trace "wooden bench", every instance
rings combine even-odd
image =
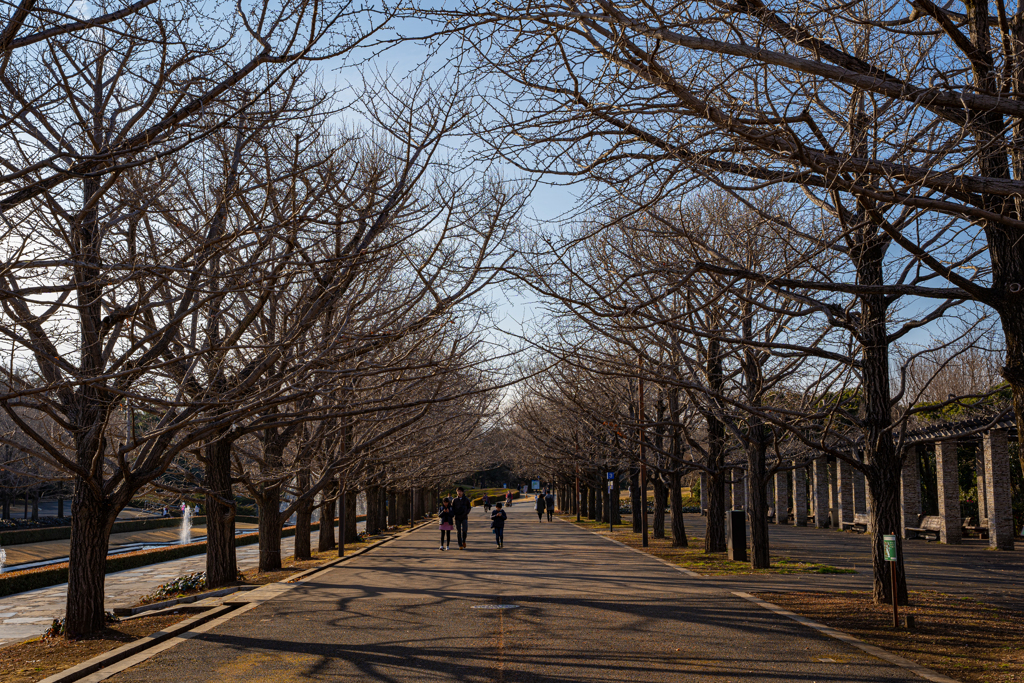
[[[853,521],[842,522],[840,526],[842,530],[852,530],[859,533],[866,533],[868,528],[869,516],[864,514],[855,514]]]
[[[906,528],[908,538],[924,538],[928,540],[940,541],[942,528],[942,518],[938,516],[921,515],[918,522],[918,526]]]
[[[988,539],[988,527],[986,526],[977,525],[973,524],[974,518],[968,517],[964,519],[962,526],[962,531],[966,533],[973,533],[978,534],[981,539]]]

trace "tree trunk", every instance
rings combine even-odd
[[[345,529],[344,534],[346,543],[356,543],[359,541],[357,527],[357,503],[356,499],[357,497],[355,492],[349,491],[345,497]]]
[[[311,559],[311,518],[315,505],[314,500],[310,498],[298,505],[296,509],[296,521],[294,541],[294,560],[301,561]],[[309,489],[309,469],[300,469],[296,476],[296,488],[299,495],[303,495]]]
[[[387,508],[388,498],[387,491],[385,487],[378,487],[378,495],[379,499],[378,506],[378,526],[381,532],[387,531],[388,512]]]
[[[366,502],[366,532],[368,536],[373,536],[379,534],[381,530],[379,524],[380,517],[379,508],[380,502],[379,487],[375,486],[370,486],[365,490]]]
[[[31,517],[32,521],[38,522],[39,518],[39,496],[38,492],[32,494],[32,508]]]
[[[653,521],[653,538],[660,539],[665,538],[665,510],[667,503],[667,492],[665,484],[660,475],[655,475],[652,480],[654,492],[654,503],[655,507]]]
[[[329,488],[324,491],[323,495],[324,501],[321,505],[320,512],[320,523],[318,543],[318,552],[324,552],[336,548],[335,531],[335,521],[337,502],[337,489]]]
[[[672,547],[688,547],[683,516],[683,510],[681,490],[681,474],[677,471],[671,472],[671,490],[670,494],[671,506],[672,536]]]
[[[707,500],[708,504],[708,511],[705,540],[705,552],[725,552],[726,548],[725,539],[725,512],[726,508],[725,479],[726,470],[720,469],[706,476],[708,488]]]
[[[398,526],[401,522],[398,513],[397,493],[393,490],[388,492],[387,511],[387,522],[386,526]]]
[[[104,590],[107,551],[111,529],[117,514],[106,500],[80,478],[76,478],[75,492],[72,501],[71,535],[66,606],[65,637],[70,640],[91,636],[105,629]]]
[[[642,500],[641,500],[639,468],[631,468],[630,477],[630,495],[632,514],[631,513],[633,533],[642,533]]]
[[[599,482],[594,490],[595,500],[594,518],[595,522],[600,523],[604,522],[606,507],[605,501],[606,497],[605,491],[605,487],[600,485],[604,482]]]
[[[63,519],[64,517],[64,496],[58,496],[57,503],[58,503],[57,512],[57,517]],[[7,514],[5,509],[5,519]]]
[[[231,440],[223,437],[207,444],[205,448],[206,460],[205,474],[208,491],[205,498],[205,506],[207,515],[207,584],[209,588],[216,588],[235,581],[238,575],[235,548],[235,523],[236,509],[231,480]]]
[[[280,513],[280,485],[266,486],[257,502],[258,508],[259,554],[258,571],[263,572],[276,571],[282,569],[281,556],[281,543],[283,520]]]
[[[599,498],[597,494],[597,489],[587,484],[588,510],[588,519],[595,521],[600,521],[599,510]]]
[[[748,444],[748,480],[747,501],[748,521],[751,531],[751,567],[755,569],[770,567],[770,548],[767,512],[768,505],[767,496],[767,481],[765,471],[765,452],[763,443]]]

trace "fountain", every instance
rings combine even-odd
[[[184,506],[182,521],[179,536],[179,541],[181,545],[183,545],[191,543],[192,515],[192,509],[187,505]]]

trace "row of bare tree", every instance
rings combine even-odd
[[[372,48],[391,15],[342,0],[257,0],[220,5],[152,0],[54,4],[24,0],[0,19],[0,195],[2,259],[0,333],[11,348],[0,398],[6,426],[0,441],[21,454],[6,470],[29,458],[74,481],[66,634],[73,639],[104,628],[104,570],[109,535],[117,514],[139,496],[206,496],[208,585],[234,581],[236,496],[246,493],[259,504],[262,570],[280,568],[281,527],[298,513],[297,554],[309,554],[309,516],[317,504],[328,514],[338,497],[361,489],[395,490],[436,485],[476,468],[469,457],[495,400],[493,364],[480,321],[488,312],[477,296],[501,270],[501,240],[522,209],[522,189],[464,164],[447,140],[465,112],[449,81],[368,82],[364,92],[333,93],[315,67],[323,59],[351,66],[358,49]]]
[[[707,504],[706,552],[724,552],[728,484],[743,485],[735,476],[737,465],[747,470],[745,499],[751,525],[752,567],[770,567],[767,490],[774,475],[825,457],[847,462],[868,477],[873,529],[900,532],[900,480],[907,432],[945,406],[988,398],[974,409],[1000,418],[1008,409],[994,362],[1002,353],[983,314],[951,299],[932,309],[920,303],[887,313],[885,338],[878,349],[888,360],[873,369],[857,324],[861,313],[856,296],[825,298],[817,288],[786,284],[849,278],[844,260],[815,248],[798,259],[784,226],[797,226],[833,240],[841,225],[808,224],[811,215],[802,199],[774,188],[744,195],[744,202],[723,191],[694,192],[685,202],[599,216],[566,233],[539,235],[521,249],[516,274],[547,306],[546,331],[536,330],[529,337],[536,350],[511,417],[529,468],[542,468],[564,481],[580,475],[588,488],[603,489],[604,470],[630,473],[633,487],[641,457],[654,485],[657,517],[671,504],[674,545],[686,545],[679,485],[686,472],[705,473]],[[878,424],[871,419],[870,400],[882,401],[885,431],[897,456],[881,463],[876,453]],[[928,320],[938,320],[949,310],[958,317],[941,328],[946,336],[912,340],[910,335]],[[888,601],[889,580],[881,561],[876,566],[875,598]],[[874,369],[891,392],[873,396],[867,372]],[[748,277],[752,268],[774,275],[770,281]],[[732,264],[726,273],[706,266],[724,261]],[[665,520],[656,518],[656,532],[663,533]],[[903,575],[900,599],[907,599]]]

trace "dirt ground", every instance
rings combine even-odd
[[[11,645],[0,649],[0,679],[7,683],[26,683],[35,682],[82,662],[173,625],[208,608],[196,608],[184,607],[172,613],[146,617],[139,617],[112,624],[108,630],[98,637],[79,641],[66,641],[61,638],[39,638]]]
[[[1000,609],[971,598],[959,597],[931,591],[911,592],[909,607],[900,607],[901,615],[913,614],[916,622],[914,630],[892,628],[891,605],[873,605],[869,592],[835,592],[758,593],[758,597],[791,611],[850,634],[865,641],[966,683],[1024,683],[1024,617],[1013,611]]]

